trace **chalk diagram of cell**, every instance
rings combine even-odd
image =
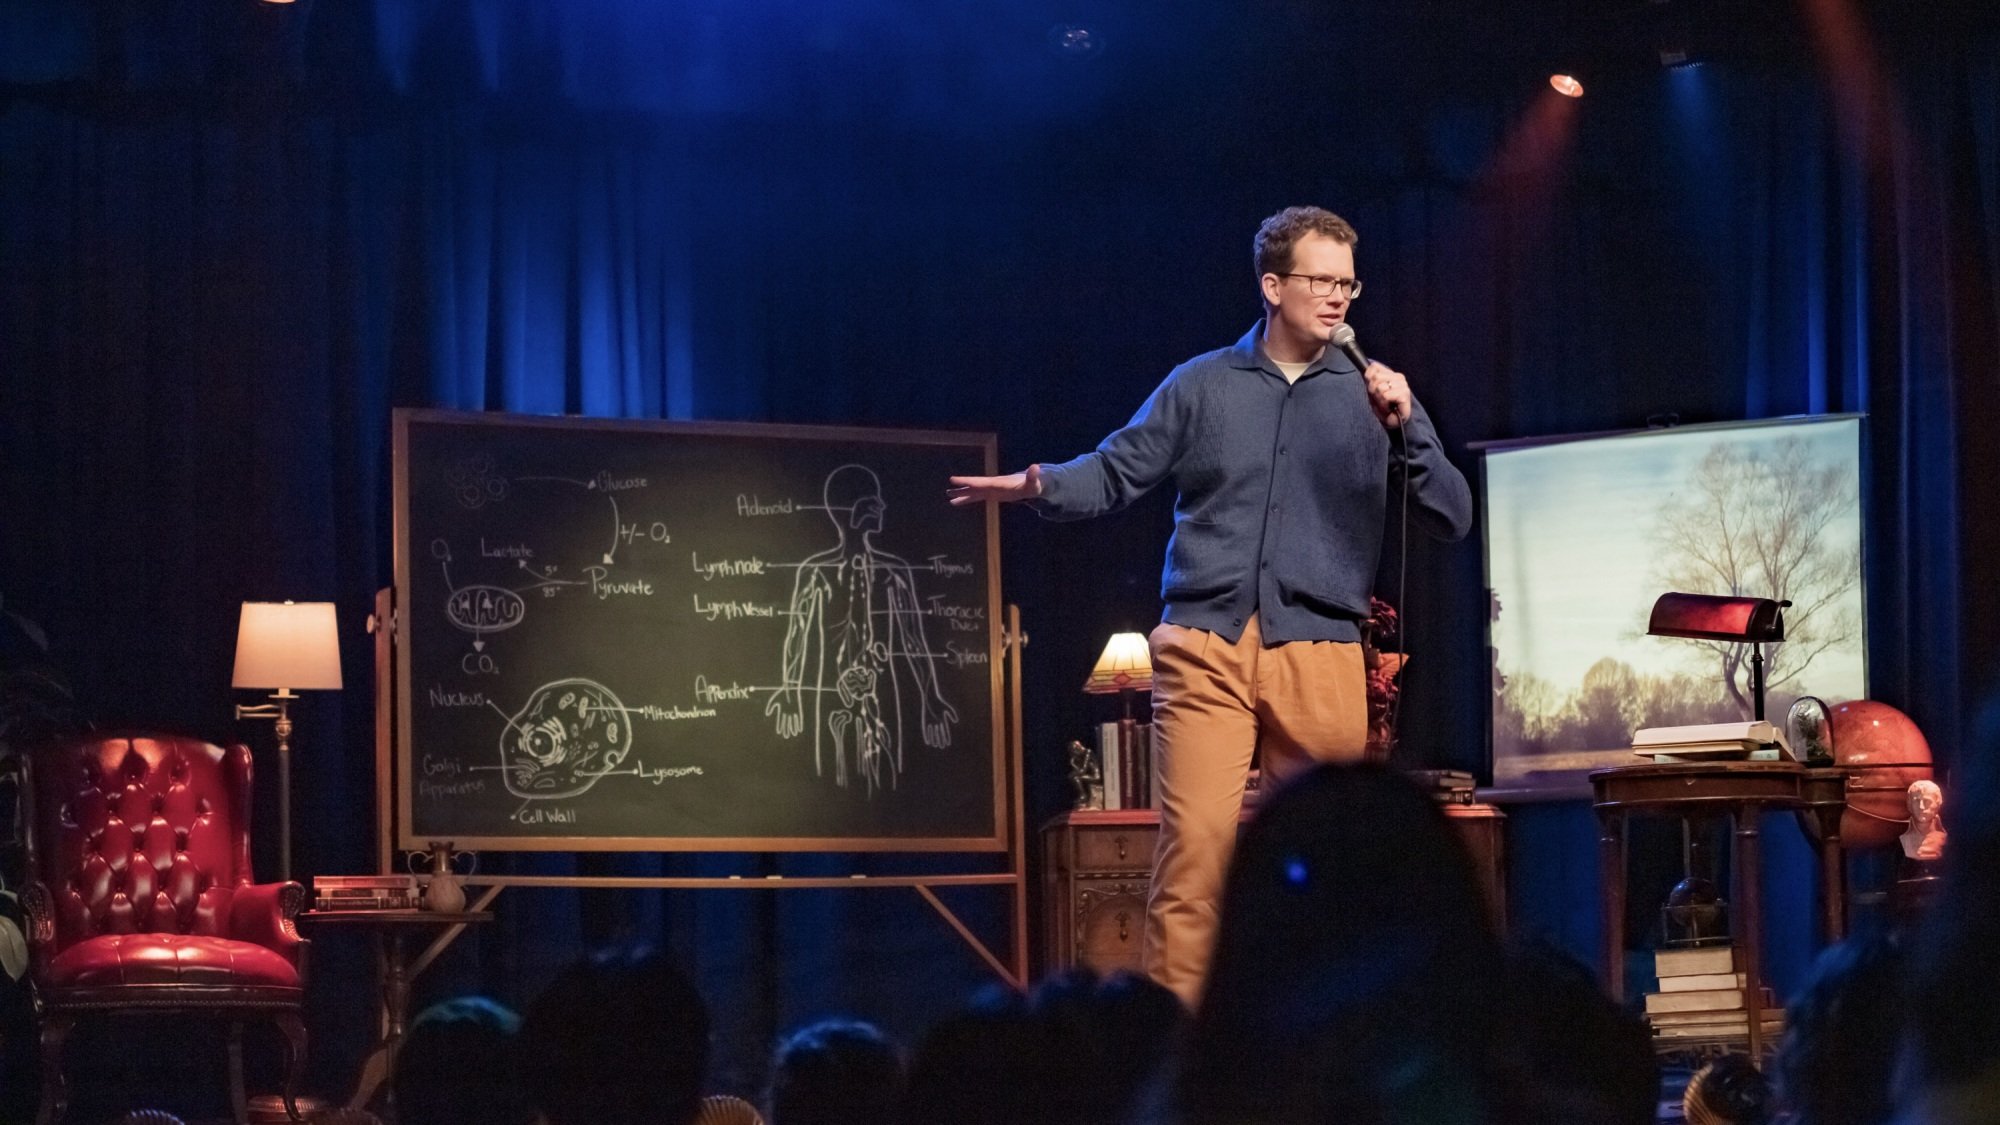
[[[571,798],[589,790],[599,778],[619,768],[633,749],[633,736],[626,708],[607,687],[589,679],[569,678],[542,685],[532,693],[520,711],[508,717],[499,745],[504,784],[512,795],[529,799]]]
[[[859,777],[871,794],[886,783],[893,788],[904,767],[903,701],[907,692],[917,694],[922,742],[935,750],[950,746],[957,713],[945,698],[925,633],[913,569],[909,563],[877,547],[872,540],[883,528],[887,508],[876,472],[860,464],[845,464],[828,473],[823,486],[824,509],[838,536],[837,544],[797,564],[783,650],[781,683],[765,708],[781,738],[796,738],[811,731],[815,774],[824,778],[830,762],[835,785],[844,788]]]

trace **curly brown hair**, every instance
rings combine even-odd
[[[1267,274],[1283,274],[1292,270],[1294,245],[1306,234],[1317,234],[1352,247],[1359,241],[1354,228],[1343,219],[1321,208],[1309,206],[1293,206],[1280,211],[1263,221],[1255,237],[1253,258],[1258,279]]]

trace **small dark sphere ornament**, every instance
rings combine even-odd
[[[1696,946],[1726,942],[1729,936],[1727,904],[1712,881],[1696,876],[1690,876],[1680,881],[1670,892],[1661,910],[1663,936],[1667,944],[1673,946]]]

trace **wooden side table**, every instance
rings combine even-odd
[[[371,930],[376,946],[382,1036],[364,1062],[354,1095],[348,1100],[347,1108],[364,1109],[387,1079],[407,1023],[410,984],[470,925],[492,922],[495,914],[484,910],[449,913],[421,910],[313,910],[299,914],[297,920],[315,925],[357,926]],[[407,937],[437,930],[426,949],[413,960],[408,956]]]
[[[1158,833],[1158,812],[1151,810],[1075,811],[1056,816],[1042,828],[1043,872],[1044,961],[1048,972],[1082,965],[1103,974],[1119,970],[1141,971],[1140,955],[1150,874]]]
[[[1626,888],[1625,830],[1627,817],[1636,814],[1686,816],[1708,811],[1730,816],[1735,843],[1732,864],[1735,871],[1731,926],[1738,967],[1743,974],[1749,1053],[1756,1060],[1762,1050],[1762,889],[1759,814],[1767,810],[1804,810],[1807,771],[1791,762],[1726,761],[1711,763],[1643,764],[1596,771],[1590,774],[1599,825],[1600,895],[1607,990],[1615,1000],[1623,1001]],[[1832,837],[1837,872],[1838,833]],[[1821,880],[1827,879],[1827,864],[1822,860]]]
[[[1465,846],[1473,862],[1475,875],[1481,887],[1489,919],[1495,934],[1507,934],[1506,872],[1505,859],[1505,813],[1495,806],[1483,803],[1464,804],[1453,802],[1439,805]]]

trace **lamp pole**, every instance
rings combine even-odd
[[[238,689],[274,689],[267,703],[235,707],[237,718],[275,719],[279,772],[280,876],[285,882],[292,879],[291,788],[290,742],[293,728],[288,705],[299,699],[298,690],[338,690],[342,688],[336,610],[333,602],[244,602],[231,684]]]
[[[1753,654],[1752,659],[1753,719],[1761,722],[1765,717],[1766,688],[1765,667],[1761,643],[1756,643],[1752,646]]]
[[[279,782],[280,880],[289,882],[291,878],[291,850],[290,805],[291,781],[290,740],[294,726],[289,717],[289,703],[300,698],[288,688],[280,688],[271,697],[272,703],[236,706],[235,711],[237,719],[256,718],[274,718],[278,753]]]

